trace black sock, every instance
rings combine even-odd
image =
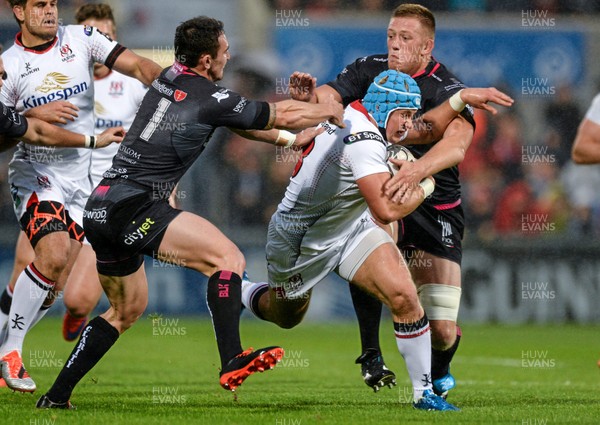
[[[437,350],[432,348],[432,366],[431,371],[432,375],[432,379],[438,379],[443,377],[449,373],[450,363],[454,355],[457,350],[461,337],[462,333],[460,327],[456,326],[457,332],[456,340],[452,346],[446,350]]]
[[[241,296],[241,279],[239,275],[230,271],[218,271],[209,278],[207,289],[207,303],[211,314],[219,352],[222,369],[228,361],[243,351],[241,345],[239,331]]]
[[[117,340],[119,336],[119,332],[103,318],[98,316],[89,322],[83,331],[79,340],[72,352],[68,360],[56,379],[54,383],[46,395],[52,401],[56,403],[63,403],[68,401],[74,388],[87,372],[92,369]]]
[[[379,334],[379,329],[381,317],[382,303],[377,299],[356,286],[351,284],[350,289],[352,300],[357,317],[359,326],[362,350],[363,354],[368,348],[373,348],[380,351]]]
[[[12,302],[12,296],[9,295],[6,287],[0,296],[0,310],[3,314],[9,315],[10,309]]]

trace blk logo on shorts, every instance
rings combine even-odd
[[[438,216],[437,220],[441,227],[441,240],[443,244],[447,247],[452,248],[454,247],[454,242],[452,238],[453,234],[452,228],[449,222],[442,216]]]

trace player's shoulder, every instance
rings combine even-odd
[[[386,54],[374,54],[376,55],[371,55],[367,56],[357,59],[357,61],[368,63],[384,63],[387,67],[388,59],[388,55]]]
[[[345,130],[343,134],[342,141],[344,145],[348,146],[352,145],[359,146],[358,142],[368,141],[369,142],[380,142],[378,143],[361,144],[360,148],[373,148],[376,146],[380,147],[386,145],[385,141],[376,125],[371,122],[366,110],[359,101],[355,101],[346,107],[344,116]]]
[[[71,38],[86,41],[92,40],[99,35],[104,37],[108,39],[109,41],[113,41],[109,36],[100,31],[96,28],[92,26],[87,25],[71,24],[73,25],[59,26],[57,36],[61,39]]]
[[[5,49],[1,55],[5,67],[9,64],[13,65],[12,64],[13,61],[18,61],[18,59],[20,55],[23,51],[23,49],[19,47],[15,42],[11,47]]]
[[[382,69],[388,69],[388,58],[386,54],[378,54],[376,55],[364,56],[356,59],[353,63],[348,66],[356,68],[362,71],[369,70],[376,72]]]
[[[435,61],[429,66],[433,65],[429,71],[427,80],[437,86],[442,87],[448,91],[452,91],[457,88],[465,88],[464,83],[442,63]]]

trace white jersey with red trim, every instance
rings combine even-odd
[[[107,76],[94,81],[95,99],[95,135],[100,134],[109,127],[122,126],[128,131],[134,119],[140,104],[148,89],[138,80],[112,70]],[[102,174],[111,167],[113,158],[120,146],[113,143],[107,147],[92,151],[92,165],[90,171],[94,187],[102,180]]]
[[[77,133],[94,134],[94,91],[92,79],[92,67],[94,62],[106,63],[111,67],[123,47],[92,27],[76,25],[59,26],[56,38],[43,50],[26,48],[21,43],[19,33],[13,46],[2,54],[7,77],[2,88],[0,101],[20,112],[54,101],[61,100],[69,101],[79,108],[78,116],[74,121],[70,121],[63,127]],[[54,168],[64,177],[78,179],[88,174],[91,153],[89,149],[44,147],[28,145],[20,142],[13,158],[13,162],[37,163]]]
[[[310,250],[321,251],[343,242],[355,229],[357,220],[365,219],[363,215],[367,210],[367,205],[356,183],[360,178],[373,174],[389,172],[387,164],[387,144],[374,124],[369,119],[366,111],[360,102],[356,101],[346,107],[344,115],[345,128],[339,128],[328,123],[322,124],[327,130],[320,135],[305,149],[301,159],[297,165],[284,197],[271,221],[270,230],[275,232],[288,241],[292,250]],[[309,241],[305,236],[309,230],[312,236]]]

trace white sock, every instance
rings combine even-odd
[[[50,306],[42,306],[38,311],[29,327],[29,330],[33,328],[46,314],[52,305],[48,305]]]
[[[423,318],[416,322],[408,324],[394,322],[395,333],[398,349],[405,361],[408,372],[413,388],[413,396],[416,403],[421,397],[424,390],[432,389],[431,368],[431,340],[429,323],[427,318],[424,314]]]
[[[8,284],[4,291],[0,297],[1,299],[0,304],[2,307],[0,310],[0,347],[5,340],[7,330],[8,316],[12,302],[13,294]],[[6,312],[1,310],[6,309]]]
[[[7,336],[0,350],[0,356],[3,356],[11,351],[16,350],[21,353],[24,337],[34,321],[49,291],[54,287],[54,283],[43,276],[31,262],[19,276],[15,286],[12,303],[9,315],[8,328]]]
[[[247,274],[244,271],[244,275],[242,281],[242,304],[249,310],[258,318],[263,318],[253,309],[254,298],[258,293],[262,293],[262,288],[268,288],[268,284],[264,282],[259,282],[255,283],[248,280]]]

